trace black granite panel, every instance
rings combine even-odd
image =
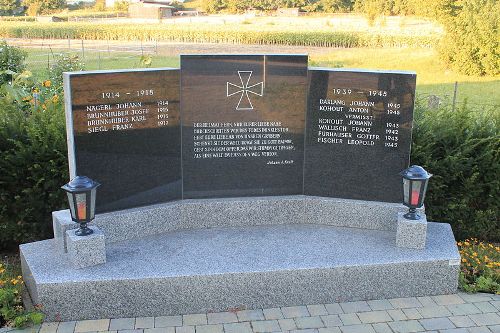
[[[159,69],[157,70],[137,70],[118,72],[93,72],[69,74],[66,78],[66,85],[71,91],[71,109],[66,111],[71,113],[72,129],[69,151],[70,163],[74,163],[74,174],[87,176],[103,184],[98,189],[96,208],[97,212],[111,211],[181,199],[181,152],[179,96],[179,69]]]
[[[199,198],[299,194],[303,192],[303,164],[304,130],[307,87],[307,55],[187,55],[181,57],[181,71],[183,166],[183,198]]]
[[[397,174],[408,166],[409,162],[416,76],[410,72],[395,72],[361,71],[338,69],[310,69],[306,137],[304,181],[304,193],[309,195],[390,202],[402,202],[401,177]]]

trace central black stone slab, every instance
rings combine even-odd
[[[307,91],[307,55],[183,55],[181,62],[183,192],[184,198],[198,198],[303,194],[303,170],[305,107]]]
[[[179,69],[151,69],[149,70],[103,71],[69,73],[65,74],[65,91],[69,161],[71,179],[77,175],[85,175],[101,183],[97,193],[96,209],[98,213],[130,208],[181,199],[181,151],[179,100]]]
[[[414,72],[371,71],[336,69],[319,69],[311,68],[309,72],[309,87],[305,157],[304,194],[308,195],[389,202],[402,202],[402,181],[399,172],[407,167],[409,163],[416,77]]]

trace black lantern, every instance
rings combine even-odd
[[[67,193],[70,209],[72,220],[80,224],[80,228],[74,233],[79,236],[85,236],[93,233],[92,229],[88,228],[87,224],[94,219],[95,213],[96,189],[100,184],[85,176],[78,176],[62,187]]]
[[[422,217],[416,212],[416,209],[422,207],[427,189],[428,181],[431,176],[426,170],[419,166],[413,165],[399,173],[403,178],[403,204],[409,208],[409,212],[404,215],[405,219],[418,220]]]

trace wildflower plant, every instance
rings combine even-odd
[[[31,324],[40,324],[43,320],[43,314],[36,309],[33,311],[25,311],[22,300],[22,295],[24,284],[22,276],[18,275],[8,266],[6,264],[0,263],[0,326],[5,325],[17,327],[24,327]]]
[[[461,257],[460,287],[465,291],[470,292],[487,292],[500,294],[500,247],[493,244],[484,242],[475,238],[471,238],[457,243]]]

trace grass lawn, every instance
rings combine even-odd
[[[417,72],[417,93],[421,99],[431,94],[441,96],[445,103],[450,102],[453,96],[454,83],[458,82],[457,101],[462,103],[466,98],[469,104],[486,107],[500,106],[500,77],[472,77],[463,75],[447,70],[439,60],[437,54],[434,50],[421,48],[414,49],[410,48],[378,48],[374,49],[364,48],[354,48],[350,49],[332,49],[328,54],[310,54],[310,66],[398,70],[408,70]],[[140,54],[113,52],[109,55],[105,52],[101,53],[100,60],[97,52],[87,52],[84,60],[87,70],[136,68],[140,68]],[[29,52],[28,60],[28,67],[38,78],[47,78],[47,50],[25,49]],[[179,67],[179,57],[153,55],[152,67]],[[269,51],[272,53],[272,46]]]

